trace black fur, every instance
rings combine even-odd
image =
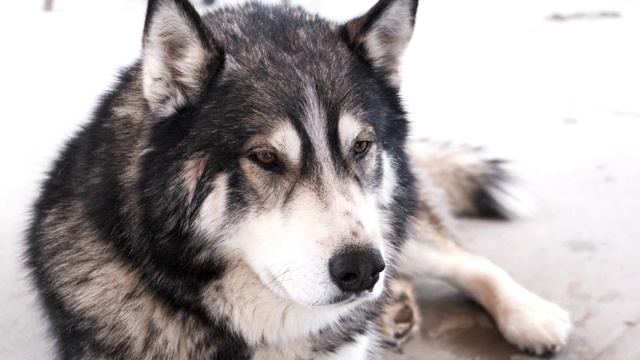
[[[59,285],[71,270],[64,266],[96,266],[88,262],[61,262],[66,256],[82,259],[80,249],[108,248],[110,260],[124,265],[126,274],[134,274],[140,281],[125,295],[124,306],[148,295],[163,308],[171,309],[169,316],[195,327],[194,333],[203,333],[191,355],[195,359],[248,359],[254,350],[227,324],[225,317],[215,318],[202,306],[202,286],[214,286],[227,269],[228,263],[212,254],[212,246],[221,239],[206,239],[192,231],[194,219],[211,188],[210,181],[223,171],[230,174],[228,212],[240,217],[245,211],[252,190],[239,168],[244,143],[252,136],[264,132],[271,118],[288,118],[303,140],[303,176],[313,178],[315,157],[304,127],[304,105],[300,98],[306,81],[312,83],[327,110],[329,140],[337,137],[339,110],[358,110],[365,114],[363,118],[375,128],[379,145],[395,159],[400,177],[391,207],[394,246],[399,249],[407,236],[408,218],[416,211],[414,183],[404,150],[408,127],[397,89],[351,44],[345,42],[344,28],[294,8],[270,7],[255,4],[213,12],[201,19],[186,0],[174,0],[182,14],[196,31],[199,40],[212,46],[207,49],[216,53],[211,78],[206,81],[198,98],[162,119],[153,114],[142,95],[142,63],[137,62],[123,72],[115,88],[102,99],[90,121],[67,145],[49,173],[37,203],[28,237],[28,262],[64,359],[136,359],[132,338],[123,338],[114,332],[104,335],[103,317],[90,318],[74,306],[83,299],[69,299],[67,291],[75,291],[93,280],[95,268],[88,269],[72,284]],[[371,327],[376,312],[366,309],[366,316],[346,317],[341,332],[326,329],[318,332],[316,353],[330,353]],[[200,155],[207,159],[193,195],[181,186],[179,180],[186,162]],[[145,353],[151,356],[163,345],[154,343],[162,324],[149,323],[145,330]],[[144,36],[158,7],[170,0],[152,1],[149,5]],[[374,10],[379,12],[390,1],[383,1]],[[339,157],[338,143],[332,143],[332,151]],[[158,358],[171,358],[171,354],[158,352]],[[53,233],[62,229],[64,234]]]

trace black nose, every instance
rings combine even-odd
[[[376,249],[360,249],[341,253],[333,256],[329,261],[329,270],[333,280],[342,291],[353,292],[359,292],[365,290],[372,291],[374,286],[379,279],[379,273],[384,270],[385,264],[380,251]]]

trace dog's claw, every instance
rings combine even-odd
[[[549,358],[556,354],[559,351],[560,347],[553,345],[551,346],[545,346],[539,349],[538,348],[530,347],[521,347],[520,350],[526,354],[543,358]]]

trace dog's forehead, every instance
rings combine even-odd
[[[252,84],[269,84],[272,94],[279,94],[281,89],[302,91],[307,79],[311,78],[319,85],[332,83],[347,76],[355,58],[344,42],[338,25],[314,15],[309,14],[298,8],[280,7],[266,7],[251,3],[240,7],[211,13],[204,19],[210,28],[217,43],[223,49],[225,56],[225,72],[236,81],[254,82]],[[324,88],[341,91],[340,87],[333,84]],[[332,95],[330,90],[325,96]]]
[[[290,53],[303,50],[307,47],[340,40],[339,25],[315,15],[306,12],[300,8],[273,6],[266,6],[256,3],[248,3],[241,6],[221,9],[205,15],[204,21],[210,28],[217,43],[223,47],[235,51],[242,50],[243,46],[249,48],[275,46]]]

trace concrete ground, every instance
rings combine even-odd
[[[414,126],[414,135],[487,146],[489,153],[510,160],[539,209],[533,217],[510,222],[461,220],[462,243],[508,270],[521,284],[570,311],[575,327],[567,347],[555,358],[564,359],[640,360],[640,220],[640,140],[640,45],[640,0],[544,0],[515,2],[504,0],[421,0],[414,41],[406,53],[404,95]],[[54,13],[41,12],[42,1],[26,0],[0,6],[1,67],[0,181],[0,359],[46,359],[50,357],[44,328],[19,260],[21,236],[39,179],[63,140],[85,120],[98,95],[111,82],[116,68],[130,62],[138,52],[144,13],[144,0],[116,0],[109,2],[57,1]],[[449,287],[425,280],[417,285],[425,321],[419,336],[404,347],[404,355],[388,354],[389,359],[528,359],[502,339],[489,318],[481,309]],[[346,18],[367,7],[369,0],[353,1],[347,10],[343,0],[306,1],[334,18]]]

